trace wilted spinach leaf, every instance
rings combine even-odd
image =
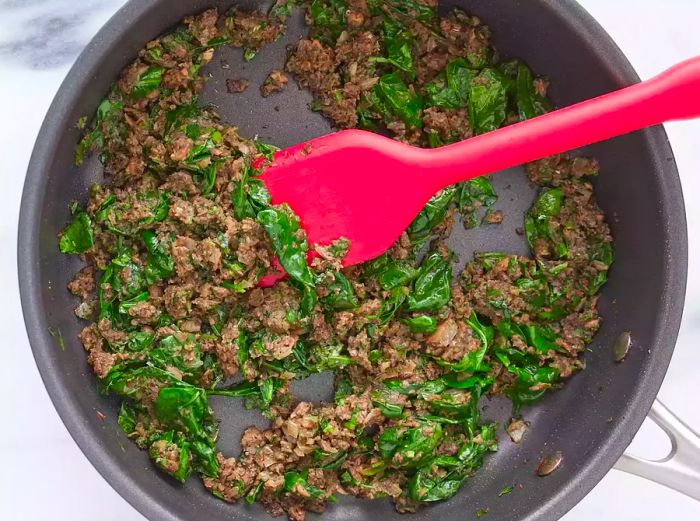
[[[486,452],[495,451],[497,447],[495,440],[495,425],[481,426],[481,431],[472,433],[469,440],[462,444],[455,456],[436,456],[421,467],[410,479],[408,485],[409,497],[415,501],[422,502],[433,502],[450,498],[458,491],[461,485],[483,462],[483,456]],[[476,434],[479,434],[479,442],[476,441]]]
[[[537,93],[535,89],[533,75],[529,68],[524,63],[519,63],[517,68],[516,87],[516,98],[519,115],[521,120],[529,119],[546,113],[551,109],[551,105],[545,97]]]
[[[541,250],[536,246],[540,240],[552,246],[547,253],[555,258],[567,258],[568,248],[564,238],[552,223],[553,219],[560,214],[563,202],[563,192],[561,188],[543,188],[533,206],[526,215],[525,222],[525,233],[529,245],[535,255],[541,254]]]
[[[403,382],[396,380],[387,380],[383,382],[385,386],[395,392],[402,394],[414,396],[419,396],[423,398],[427,396],[438,394],[444,391],[447,387],[445,380],[441,378],[439,379],[426,381],[421,383],[413,384],[404,384]]]
[[[334,44],[346,24],[346,15],[348,7],[345,0],[312,0],[309,9],[309,15],[313,24],[319,33],[320,39],[330,44]]]
[[[398,13],[402,16],[416,19],[424,24],[430,25],[436,20],[436,8],[428,3],[418,0],[368,0],[367,4],[374,15],[385,15],[386,11],[382,7],[387,6],[390,10],[389,15],[393,17],[392,12]]]
[[[365,264],[364,272],[365,276],[375,277],[383,289],[388,290],[399,286],[406,285],[418,275],[418,271],[415,267],[413,262],[407,259],[401,260],[393,260],[386,254],[383,255]]]
[[[401,307],[406,299],[409,290],[404,286],[399,286],[390,289],[388,298],[382,301],[379,313],[376,318],[379,320],[380,325],[384,325],[387,324]]]
[[[381,456],[390,466],[400,469],[412,469],[417,467],[433,454],[434,450],[442,439],[443,431],[441,423],[426,421],[421,426],[411,428],[395,427],[387,428],[380,434],[377,444]]]
[[[596,294],[607,281],[607,272],[614,259],[614,252],[612,244],[608,242],[602,242],[599,244],[592,244],[593,252],[591,256],[591,267],[595,269],[594,273],[587,278],[587,287],[585,288],[586,294],[592,296]]]
[[[468,106],[472,82],[476,75],[476,71],[468,66],[464,59],[459,58],[449,62],[446,67],[444,75],[440,75],[432,82],[426,86],[426,92],[428,96],[428,104],[443,108],[456,109]]]
[[[418,315],[405,320],[405,322],[413,333],[424,333],[429,334],[435,332],[437,327],[437,321],[434,317],[426,315]]]
[[[136,100],[146,97],[150,93],[160,87],[163,74],[166,70],[162,67],[150,67],[140,75],[137,81],[132,88],[131,95]]]
[[[297,0],[278,0],[272,8],[270,9],[269,14],[271,17],[284,18],[288,17],[291,13],[293,7],[297,4]]]
[[[504,76],[498,69],[485,68],[471,82],[469,101],[469,107],[470,123],[475,134],[481,134],[495,130],[501,126],[505,120],[508,101]]]
[[[154,231],[150,230],[142,230],[141,235],[146,247],[148,254],[144,274],[146,280],[148,284],[152,284],[156,282],[170,277],[174,272],[174,266],[173,259],[163,251],[162,245],[158,240]]]
[[[59,248],[62,253],[75,254],[83,253],[90,249],[94,243],[91,221],[86,212],[79,212],[74,216],[73,220],[65,229],[61,235],[59,243]]]
[[[131,298],[126,300],[122,300],[119,305],[118,309],[119,313],[128,314],[128,311],[137,304],[148,300],[149,296],[149,292],[142,292]]]
[[[123,106],[123,101],[111,100],[105,97],[101,102],[97,109],[94,122],[92,126],[92,130],[83,137],[76,148],[75,155],[75,164],[79,166],[84,160],[85,153],[94,147],[102,147],[104,143],[103,124],[107,123],[112,129],[112,131],[116,131],[118,117],[121,113]]]
[[[450,205],[454,199],[457,191],[456,186],[451,186],[444,189],[430,199],[423,209],[410,225],[408,232],[413,243],[419,244],[423,243],[430,235],[435,227],[442,223],[445,218]]]
[[[423,106],[423,102],[420,96],[414,92],[410,90],[398,74],[394,72],[383,75],[380,79],[378,85],[379,92],[394,113],[409,126],[416,128],[422,128],[423,124],[421,114]]]
[[[376,63],[387,63],[392,65],[405,73],[407,78],[412,80],[415,76],[415,70],[413,64],[411,49],[411,35],[406,31],[404,27],[389,18],[385,18],[383,30],[384,36],[384,42],[386,49],[387,57],[372,58],[372,61]]]
[[[403,415],[403,405],[396,403],[395,397],[391,390],[387,388],[383,389],[372,391],[371,397],[373,405],[379,409],[384,417],[389,418],[401,418]]]
[[[452,269],[450,263],[445,260],[440,253],[436,252],[429,255],[422,263],[413,291],[409,294],[407,302],[409,311],[416,311],[437,310],[448,303],[451,295],[451,289]]]
[[[494,335],[494,331],[493,327],[482,324],[477,317],[476,313],[472,312],[467,322],[474,336],[479,339],[480,343],[479,349],[466,353],[462,359],[456,363],[447,363],[437,358],[438,363],[448,367],[454,372],[463,373],[461,372],[471,373],[482,370],[482,362],[493,340]]]
[[[477,225],[476,210],[481,207],[490,207],[497,201],[497,195],[491,183],[485,177],[478,177],[461,183],[457,185],[455,200],[458,208],[464,219],[465,224],[469,228],[473,228]]]
[[[169,335],[162,338],[156,347],[149,350],[148,355],[148,360],[155,366],[166,370],[169,368],[176,368],[181,374],[184,381],[194,381],[198,380],[200,374],[204,369],[204,362],[200,345],[194,342],[194,338],[189,338],[184,341],[179,340],[175,335]]]
[[[324,305],[332,309],[339,310],[347,310],[356,308],[358,304],[358,300],[355,294],[353,286],[347,278],[341,272],[333,272],[333,282],[326,285],[328,294],[320,300]]]
[[[197,100],[196,97],[193,101],[187,104],[179,105],[166,113],[165,132],[167,136],[173,128],[179,128],[183,121],[188,121],[194,119],[199,114],[201,110],[197,104]]]
[[[284,474],[284,488],[287,492],[307,498],[316,499],[323,497],[324,491],[308,483],[308,469],[300,472],[294,471],[289,471]]]
[[[138,400],[142,397],[143,393],[146,388],[153,380],[173,386],[181,383],[175,376],[168,372],[161,369],[150,366],[140,366],[134,367],[127,364],[120,364],[112,367],[104,379],[100,380],[102,394],[107,394],[111,392]]]
[[[522,406],[533,403],[542,397],[559,379],[559,369],[547,366],[541,367],[537,358],[531,355],[510,347],[496,349],[494,352],[499,361],[505,366],[508,371],[514,374],[517,378],[514,384],[504,393],[512,400],[514,415],[518,412]]]
[[[120,407],[117,422],[120,427],[127,436],[131,435],[135,431],[137,422],[136,413],[133,407],[128,404],[127,401],[123,401]]]
[[[291,279],[303,288],[305,292],[303,299],[307,300],[305,306],[309,312],[316,300],[315,285],[315,279],[307,264],[307,258],[308,244],[300,228],[298,219],[287,205],[281,205],[276,207],[263,210],[257,214],[257,220],[263,227],[270,237],[273,248],[281,264]]]

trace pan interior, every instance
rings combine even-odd
[[[616,242],[616,259],[599,303],[604,322],[587,355],[587,370],[571,379],[563,390],[552,394],[523,413],[533,425],[521,444],[512,444],[502,428],[500,449],[452,500],[419,511],[411,520],[475,518],[476,509],[488,507],[491,519],[553,519],[567,510],[599,480],[630,441],[659,386],[675,341],[685,274],[685,223],[682,216],[682,200],[670,151],[659,128],[606,142],[582,151],[599,159],[602,173],[596,183],[598,201],[607,214]],[[79,168],[73,166],[73,149],[79,137],[74,122],[92,112],[119,72],[148,40],[171,27],[182,17],[213,5],[226,9],[232,2],[195,0],[176,2],[156,0],[147,4],[132,1],[90,46],[94,54],[80,59],[59,96],[61,102],[45,125],[29,173],[22,218],[36,226],[20,238],[20,266],[31,266],[29,275],[23,275],[23,304],[37,361],[57,407],[72,433],[97,467],[128,500],[154,519],[193,519],[268,518],[260,506],[228,505],[213,498],[194,477],[182,487],[153,469],[146,454],[130,443],[116,425],[117,401],[99,394],[77,337],[82,326],[71,312],[77,303],[64,288],[80,266],[77,260],[58,254],[55,237],[69,219],[69,201],[84,201],[90,183],[101,180],[101,169],[95,157]],[[505,55],[524,59],[537,73],[551,78],[551,96],[559,107],[621,87],[636,78],[624,59],[593,22],[571,2],[494,0],[442,1],[444,9],[456,5],[483,18],[492,30],[496,47]],[[296,12],[284,39],[264,48],[252,62],[243,62],[240,50],[222,48],[204,71],[208,79],[201,101],[215,106],[225,122],[238,126],[242,134],[284,147],[327,133],[332,129],[323,117],[306,109],[312,96],[291,82],[286,91],[264,99],[257,90],[271,69],[283,69],[287,47],[304,35],[303,16]],[[527,255],[525,240],[516,232],[535,194],[520,168],[492,176],[499,198],[494,208],[505,212],[504,224],[467,230],[458,225],[449,241],[462,266],[475,252],[496,250]],[[249,424],[265,425],[257,411],[246,411],[236,401],[212,399],[215,412],[222,422],[220,446],[224,453],[235,455],[242,430]],[[400,518],[388,501],[343,499],[326,512],[326,519]],[[330,392],[330,374],[295,384],[295,390],[304,398],[321,399]],[[562,450],[564,465],[548,478],[538,478],[534,471],[542,454]],[[625,364],[614,364],[611,349],[621,331],[633,331],[634,347]],[[484,418],[505,421],[510,405],[503,400],[483,401]],[[226,78],[248,78],[252,86],[243,94],[227,93]],[[49,326],[61,329],[66,342],[65,352],[57,350],[46,330]],[[672,227],[682,232],[678,244],[671,244]],[[499,498],[498,492],[513,484],[513,494]],[[95,417],[96,408],[107,416],[104,422]],[[265,2],[238,2],[246,8]]]

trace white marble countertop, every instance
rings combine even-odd
[[[0,329],[3,333],[5,357],[0,365],[0,520],[136,521],[144,519],[102,479],[73,442],[51,404],[34,363],[22,321],[17,284],[15,248],[19,203],[26,167],[38,129],[51,100],[76,55],[101,26],[125,0],[0,0],[0,203],[0,242],[6,251],[0,258]],[[579,0],[611,34],[644,79],[678,61],[700,53],[700,0]],[[692,200],[700,191],[700,121],[666,125],[681,174],[686,199],[690,245],[690,265],[685,313],[677,347],[659,397],[694,429],[700,432],[700,408],[696,407],[700,389],[698,374],[700,335],[700,206]],[[700,519],[700,503],[660,486],[613,470],[601,482],[599,486],[565,517],[566,521],[598,519],[646,520],[669,519]],[[630,448],[634,453],[649,457],[663,457],[670,444],[661,433],[647,421]]]

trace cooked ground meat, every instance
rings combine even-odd
[[[521,418],[516,419],[512,419],[506,426],[506,430],[508,434],[514,443],[519,443],[527,431],[529,427],[528,423]]]
[[[226,79],[226,86],[229,93],[240,93],[245,91],[248,87],[250,82],[246,79]]]
[[[496,426],[480,418],[479,400],[485,393],[510,396],[515,413],[584,368],[581,356],[600,325],[596,299],[612,261],[612,239],[588,178],[599,173],[596,160],[560,155],[527,165],[528,177],[541,189],[521,229],[531,247],[531,258],[495,252],[477,254],[453,281],[451,252],[443,241],[460,213],[467,228],[479,225],[476,213],[486,208],[483,224],[500,224],[504,213],[490,210],[498,195],[483,177],[447,188],[438,193],[385,255],[359,266],[341,267],[349,243],[343,237],[326,246],[309,246],[296,217],[287,205],[273,206],[255,174],[271,147],[242,137],[211,110],[194,104],[205,80],[197,73],[223,41],[244,49],[246,59],[281,35],[291,3],[279,0],[269,14],[235,9],[221,17],[215,9],[187,18],[179,29],[150,42],[109,93],[75,154],[79,162],[90,149],[100,153],[109,182],[91,189],[89,199],[60,237],[61,251],[84,255],[86,264],[67,288],[82,301],[75,313],[90,322],[80,333],[89,364],[106,391],[124,397],[118,424],[168,474],[183,482],[192,471],[200,474],[207,489],[224,501],[259,501],[272,514],[303,521],[306,511],[319,512],[338,494],[369,498],[389,496],[401,512],[415,511],[423,503],[449,498],[496,447]],[[416,145],[438,147],[548,111],[547,82],[516,61],[498,62],[487,28],[476,18],[457,11],[438,17],[435,0],[346,0],[316,0],[306,14],[311,33],[292,49],[284,69],[315,96],[313,106],[340,128],[367,128]],[[206,400],[211,394],[242,400],[272,421],[268,429],[247,428],[237,457],[221,454],[216,447],[218,425]],[[318,404],[300,401],[290,393],[290,381],[325,371],[335,371],[335,400]],[[288,74],[275,69],[260,90],[266,96],[287,86]],[[261,276],[281,270],[287,265],[289,278],[270,287],[258,287]],[[505,428],[514,441],[520,440],[528,425],[520,416]],[[243,92],[248,81],[229,79],[228,92]]]
[[[79,271],[75,278],[67,285],[70,292],[84,300],[87,300],[90,295],[94,292],[95,288],[94,268],[90,264]]]
[[[484,217],[482,222],[486,224],[498,224],[502,223],[504,216],[503,212],[500,210],[494,211],[488,210]]]
[[[265,97],[282,90],[287,86],[289,79],[283,71],[272,70],[261,87],[261,95]]]

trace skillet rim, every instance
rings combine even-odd
[[[131,28],[132,22],[157,5],[157,0],[130,0],[116,12],[87,45],[67,74],[52,102],[39,132],[29,163],[21,200],[18,236],[18,266],[20,297],[26,329],[37,367],[53,404],[71,436],[91,463],[108,483],[128,502],[146,517],[153,520],[187,520],[167,506],[156,502],[133,482],[129,473],[102,449],[99,439],[92,437],[60,374],[49,362],[55,347],[48,331],[43,327],[39,251],[37,237],[41,225],[39,209],[43,206],[47,178],[44,174],[57,147],[60,133],[71,123],[68,119],[70,108],[89,85],[90,80],[110,51]],[[659,193],[666,236],[675,238],[666,245],[665,272],[661,274],[664,291],[658,302],[658,315],[665,318],[648,343],[650,353],[645,372],[641,375],[644,385],[639,385],[628,401],[626,414],[608,434],[600,448],[568,482],[524,519],[558,519],[584,497],[612,467],[630,443],[646,416],[661,385],[671,359],[681,322],[687,277],[687,227],[680,178],[668,137],[662,125],[640,131],[651,152],[655,169],[662,172],[664,177]],[[625,56],[609,35],[587,11],[574,0],[543,0],[548,8],[565,24],[580,33],[585,33],[592,53],[601,57],[615,70],[620,83],[631,84],[640,81],[638,76]]]

